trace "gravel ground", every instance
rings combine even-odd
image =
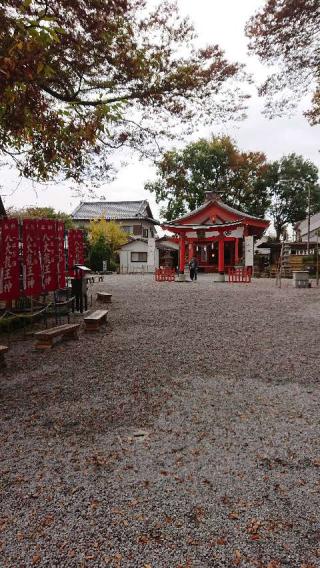
[[[213,284],[211,276],[203,276],[195,283],[155,283],[150,276],[113,276],[93,288],[113,292],[107,328],[96,334],[80,334],[80,341],[64,342],[47,353],[34,351],[30,340],[13,343],[7,357],[8,367],[1,374],[1,455],[0,568],[46,567],[183,568],[213,567],[304,568],[320,567],[319,479],[320,467],[319,432],[319,345],[320,289],[294,290],[287,281],[279,291],[274,281],[255,281],[250,285]]]

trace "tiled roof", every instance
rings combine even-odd
[[[144,200],[142,201],[133,201],[111,202],[104,201],[92,202],[81,202],[72,214],[73,220],[88,220],[100,218],[105,218],[109,220],[144,219],[153,218],[148,201]]]

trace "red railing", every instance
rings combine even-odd
[[[243,268],[229,268],[228,271],[228,282],[231,283],[249,283],[251,282],[252,274],[252,268],[250,267],[247,267]]]
[[[175,280],[175,270],[170,268],[160,268],[155,270],[155,280],[159,282],[162,281],[169,281],[171,282]]]

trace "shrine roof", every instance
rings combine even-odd
[[[217,196],[212,199],[205,201],[201,206],[194,210],[186,214],[167,223],[167,225],[176,225],[176,224],[193,217],[215,205],[221,209],[229,213],[237,216],[242,219],[246,219],[254,221],[264,222],[269,225],[269,222],[259,217],[254,216],[234,208],[230,206],[225,203]],[[184,225],[186,223],[181,223]]]
[[[170,227],[170,229],[179,229],[197,231],[201,230],[208,231],[212,231],[224,229],[229,229],[236,228],[244,224],[245,219],[237,221],[222,223],[203,224],[191,223],[189,224],[185,223],[183,224],[175,223],[172,221],[168,223],[163,223],[161,227]]]

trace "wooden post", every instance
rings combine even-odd
[[[221,274],[225,273],[224,272],[225,265],[224,262],[224,238],[223,233],[219,233],[218,250],[218,272]]]
[[[179,272],[180,274],[184,274],[185,260],[185,236],[183,233],[179,238]]]
[[[239,264],[239,238],[235,238],[235,263],[236,265]]]

